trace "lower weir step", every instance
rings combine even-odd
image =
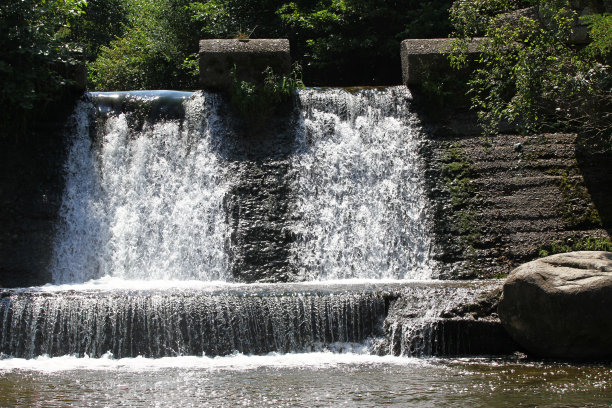
[[[320,346],[338,342],[361,342],[367,338],[379,335],[385,315],[385,297],[375,293],[319,294],[315,293],[269,294],[230,294],[162,293],[133,295],[128,293],[107,295],[78,293],[57,295],[43,295],[29,293],[7,296],[2,299],[0,309],[3,320],[0,348],[2,352],[13,356],[32,357],[43,354],[54,356],[72,354],[98,357],[108,352],[117,357],[131,357],[140,355],[150,357],[185,355],[223,355],[235,352],[258,354],[271,352],[308,351]]]
[[[157,357],[188,355],[266,354],[272,352],[307,352],[321,350],[341,351],[359,346],[360,350],[377,354],[428,355],[492,354],[512,352],[512,346],[506,345],[507,336],[497,321],[480,321],[454,316],[451,320],[443,317],[450,310],[475,299],[491,286],[479,284],[403,284],[389,285],[255,285],[233,286],[229,289],[162,289],[140,290],[121,289],[105,290],[93,289],[50,290],[45,287],[0,291],[0,352],[3,356],[31,358],[41,355],[57,356],[70,355],[97,357],[110,353],[115,358],[142,356]]]

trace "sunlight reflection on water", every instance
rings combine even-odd
[[[561,407],[576,406],[605,407],[612,398],[612,368],[608,365],[571,365],[498,359],[423,359],[373,356],[356,354],[308,353],[264,356],[190,357],[155,359],[81,359],[70,357],[30,360],[0,359],[0,406],[63,407],[131,406],[187,407],[196,406],[232,407],[239,406],[294,406],[299,407],[392,405],[406,407],[466,407],[554,406]]]

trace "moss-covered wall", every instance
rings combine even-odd
[[[434,229],[436,237],[436,258],[441,262],[441,278],[486,278],[503,276],[521,263],[549,253],[575,249],[605,249],[610,247],[612,187],[611,157],[609,152],[597,151],[581,141],[577,134],[542,134],[523,136],[511,133],[501,133],[492,137],[483,137],[477,125],[475,117],[465,110],[445,110],[424,107],[420,113],[430,136],[423,150],[427,168],[426,177],[434,215]]]

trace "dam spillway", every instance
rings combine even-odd
[[[270,353],[296,353],[323,352],[415,356],[481,354],[485,351],[504,350],[505,345],[496,345],[499,325],[482,324],[474,328],[460,319],[443,319],[450,313],[499,285],[495,282],[383,282],[377,281],[345,283],[243,284],[211,284],[187,281],[173,285],[163,282],[103,280],[79,285],[50,285],[41,287],[4,290],[0,295],[0,349],[3,357],[35,358],[39,356],[58,357],[66,355],[95,358],[110,356],[114,358],[145,357],[152,358],[190,356],[264,355]]]
[[[262,129],[238,118],[220,95],[200,92],[149,91],[90,94],[78,104],[68,132],[69,148],[65,169],[65,186],[51,267],[54,282],[40,288],[3,291],[0,306],[0,352],[7,356],[24,357],[72,355],[98,357],[110,353],[113,357],[254,354],[354,349],[357,344],[367,353],[405,355],[454,354],[470,349],[454,340],[442,345],[446,338],[435,323],[459,302],[470,302],[493,286],[486,284],[457,285],[431,281],[436,269],[430,256],[432,244],[419,149],[423,139],[416,115],[410,112],[410,94],[405,87],[353,91],[334,89],[300,91],[290,114],[270,119]]]
[[[415,116],[408,110],[409,91],[402,87],[379,90],[306,90],[299,93],[296,109],[287,116],[271,119],[264,130],[254,130],[235,118],[227,104],[216,94],[171,92],[93,93],[77,107],[66,166],[66,183],[52,264],[53,283],[80,283],[105,276],[148,280],[293,281],[349,279],[428,279],[432,277],[431,244],[421,165],[418,153],[421,136]]]

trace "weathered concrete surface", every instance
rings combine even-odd
[[[17,140],[6,138],[0,140],[0,200],[2,211],[0,211],[0,287],[13,287],[41,285],[52,281],[48,265],[51,258],[56,221],[62,198],[63,186],[63,164],[65,160],[65,139],[63,135],[63,129],[73,105],[71,100],[57,105],[40,120],[31,123],[27,137]]]
[[[394,299],[390,301],[388,314],[384,323],[386,338],[383,342],[377,345],[379,354],[387,354],[413,356],[509,355],[521,350],[520,346],[512,339],[502,325],[497,315],[497,306],[501,289],[501,281],[484,281],[431,283],[422,286],[408,287],[399,292]]]
[[[263,72],[268,67],[272,68],[275,74],[288,74],[291,68],[290,46],[288,39],[252,39],[248,40],[226,39],[200,40],[199,64],[200,68],[200,82],[205,89],[218,90],[224,90],[232,83],[231,71],[235,66],[237,79],[252,82],[260,82],[264,79]]]
[[[224,198],[223,205],[231,232],[227,239],[225,249],[229,257],[230,271],[235,281],[248,283],[259,282],[288,282],[298,280],[296,267],[292,266],[290,248],[295,237],[291,230],[292,215],[289,208],[294,207],[295,194],[292,190],[291,158],[294,153],[296,133],[300,130],[294,125],[299,119],[297,111],[286,112],[281,115],[271,115],[263,126],[256,127],[236,116],[220,94],[208,94],[208,98],[218,98],[219,114],[217,123],[218,135],[224,142],[217,145],[221,156],[229,174],[233,175],[232,185]]]
[[[425,160],[427,189],[432,205],[436,246],[434,257],[441,264],[440,277],[455,279],[486,278],[504,275],[521,264],[538,257],[540,249],[549,250],[554,242],[571,248],[589,238],[610,239],[612,184],[610,153],[584,152],[575,134],[542,134],[526,136],[505,133],[489,137],[482,136],[475,117],[464,111],[423,111],[421,117],[429,135],[422,152]]]
[[[451,68],[448,58],[450,54],[453,38],[442,38],[440,39],[408,39],[401,42],[401,58],[403,83],[407,85],[420,85],[424,81],[439,78],[446,74],[450,74],[454,76],[465,76],[467,70],[458,71]],[[473,58],[477,56],[482,39],[476,39],[468,45],[468,51],[469,57]]]
[[[498,312],[504,326],[515,340],[530,352],[539,356],[572,359],[604,359],[612,357],[612,252],[581,251],[554,255],[527,263],[514,270],[504,284],[502,297],[498,307]]]

